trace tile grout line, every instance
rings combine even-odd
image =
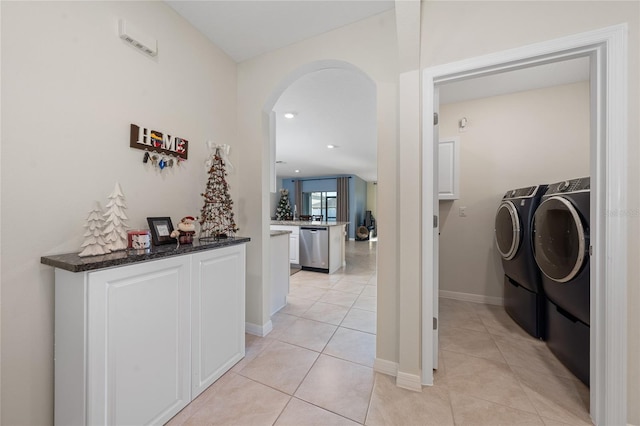
[[[492,340],[497,347],[505,361],[509,369],[517,381],[524,395],[527,399],[536,412],[541,421],[543,425],[546,424],[543,419],[542,415],[539,408],[527,391],[526,393],[525,386],[521,379],[516,373],[514,367],[518,366],[513,366],[508,362],[503,350],[502,350],[495,339],[502,336],[496,336],[490,333],[489,334]],[[523,366],[519,368],[524,368]]]
[[[525,342],[530,343],[530,339],[496,333],[491,333],[483,317],[479,316],[482,323],[487,330],[487,333],[500,353],[511,373],[516,380],[520,389],[535,411],[535,413],[532,413],[497,402],[485,400],[484,398],[473,396],[475,398],[486,401],[493,404],[497,404],[508,408],[514,410],[520,411],[531,414],[536,414],[542,423],[544,424],[544,419],[554,420],[543,416],[538,406],[525,390],[525,386],[523,382],[515,372],[515,368],[527,368],[512,365],[507,359],[504,351],[498,344],[498,339],[503,339],[514,343],[519,342]],[[581,417],[569,409],[562,407],[567,413],[579,419]],[[566,379],[571,380],[560,375],[552,373],[551,376],[556,377],[562,380]],[[475,355],[462,353],[467,356],[473,356]],[[540,374],[545,374],[541,372],[537,372]],[[536,372],[536,370],[531,370]]]
[[[351,329],[347,327],[342,327],[342,324],[353,308],[355,303],[365,290],[367,284],[365,283],[359,293],[342,292],[346,294],[357,294],[356,300],[346,309],[348,310],[337,325],[311,319],[310,318],[300,317],[305,319],[335,326],[337,327],[329,338],[316,359],[294,391],[292,398],[295,397],[295,394],[306,379],[322,355],[338,360],[371,369],[371,370],[374,375],[374,382],[369,392],[368,400],[363,423],[355,422],[364,426],[367,418],[375,384],[375,373],[371,367],[335,356],[325,353],[326,348],[335,336],[340,328]],[[319,302],[329,304],[336,306],[344,307],[344,306],[332,304],[327,302],[322,302],[318,299],[301,315],[303,315]],[[343,416],[337,413],[334,413],[335,414],[343,418],[353,421],[355,420]],[[334,412],[318,405],[319,408],[333,413]],[[335,283],[344,281],[345,277],[343,277]],[[365,333],[364,331],[354,330]],[[334,285],[329,289],[333,289]],[[370,281],[371,277],[367,282],[368,283]],[[335,291],[342,291],[340,290],[334,290]],[[308,403],[310,402],[303,400]]]

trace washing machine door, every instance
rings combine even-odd
[[[586,245],[584,227],[578,212],[569,200],[560,196],[553,196],[543,201],[537,209],[534,215],[534,253],[535,259],[542,273],[550,279],[560,283],[566,283],[575,277],[579,272],[585,260]]]
[[[518,251],[522,237],[522,229],[520,223],[520,218],[517,210],[514,204],[510,201],[503,201],[500,205],[497,211],[495,221],[495,238],[497,249],[503,259],[510,260],[514,258]]]

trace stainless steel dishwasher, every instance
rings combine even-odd
[[[314,226],[300,226],[300,264],[302,269],[329,273],[329,236],[328,227]]]

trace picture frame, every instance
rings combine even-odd
[[[147,221],[151,232],[152,240],[154,246],[166,244],[169,244],[176,241],[170,235],[174,230],[171,219],[170,217],[147,217]]]

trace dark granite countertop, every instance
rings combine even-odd
[[[41,263],[47,265],[73,272],[82,272],[154,260],[196,252],[220,248],[249,242],[251,238],[245,237],[234,237],[208,242],[206,242],[195,239],[192,244],[181,244],[177,249],[175,243],[157,246],[153,246],[149,249],[145,250],[123,250],[104,255],[83,257],[78,256],[78,253],[71,253],[56,255],[45,256],[41,257]]]

